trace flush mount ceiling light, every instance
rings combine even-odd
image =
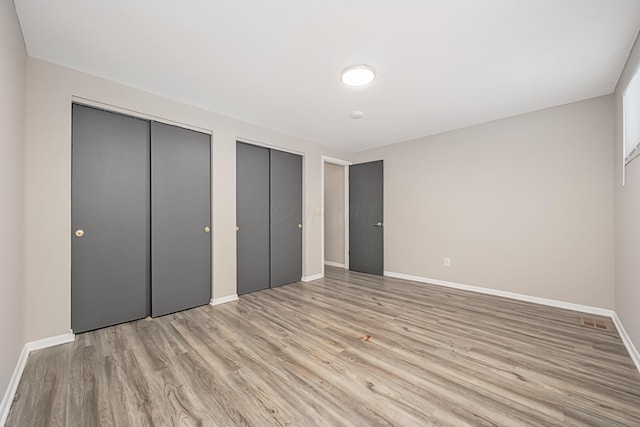
[[[351,87],[360,87],[365,86],[369,84],[375,79],[376,75],[375,70],[372,66],[364,64],[358,64],[347,68],[342,72],[341,79],[344,84]]]

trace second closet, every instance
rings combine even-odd
[[[238,141],[236,146],[237,232],[237,284],[238,294],[243,294],[301,281],[302,270],[302,156],[282,151],[249,144]]]

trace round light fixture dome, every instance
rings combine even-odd
[[[341,79],[344,84],[351,87],[360,87],[365,86],[369,84],[374,80],[376,76],[375,69],[369,65],[363,64],[360,64],[349,67],[342,72]]]

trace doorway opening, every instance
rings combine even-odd
[[[351,162],[325,156],[322,156],[321,179],[321,208],[322,248],[321,252],[322,270],[324,276],[326,265],[347,269],[349,268],[349,166]]]

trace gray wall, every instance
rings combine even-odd
[[[236,213],[235,158],[236,138],[260,142],[304,154],[303,167],[303,203],[305,208],[303,222],[303,277],[322,273],[321,232],[321,178],[322,155],[350,160],[351,155],[308,141],[257,126],[77,71],[29,57],[27,76],[26,154],[27,170],[27,234],[26,238],[27,252],[26,269],[27,311],[26,337],[28,341],[68,333],[70,326],[70,267],[71,227],[70,218],[71,188],[70,184],[71,162],[71,102],[74,96],[108,105],[113,109],[123,109],[212,131],[212,185],[213,297],[218,298],[236,294]]]
[[[612,309],[614,300],[613,97],[609,95],[594,99],[544,110],[356,154],[355,162],[385,159],[385,270],[400,273]],[[448,268],[443,266],[443,257],[451,257],[452,265]]]
[[[344,208],[345,197],[344,166],[341,166],[329,163],[325,163],[324,168],[324,251],[325,261],[336,263],[344,265],[345,261],[345,247],[344,243],[345,227]]]
[[[636,348],[640,349],[640,200],[640,159],[636,159],[626,167],[626,185],[622,187],[622,94],[640,60],[640,44],[637,40],[619,81],[615,93],[615,178],[616,200],[616,269],[615,292],[615,307],[617,313]]]
[[[26,53],[22,36],[12,0],[0,1],[0,205],[0,394],[0,399],[4,394],[24,343],[25,318],[24,313],[25,302],[24,279],[24,183],[25,177],[24,154],[24,128]]]

